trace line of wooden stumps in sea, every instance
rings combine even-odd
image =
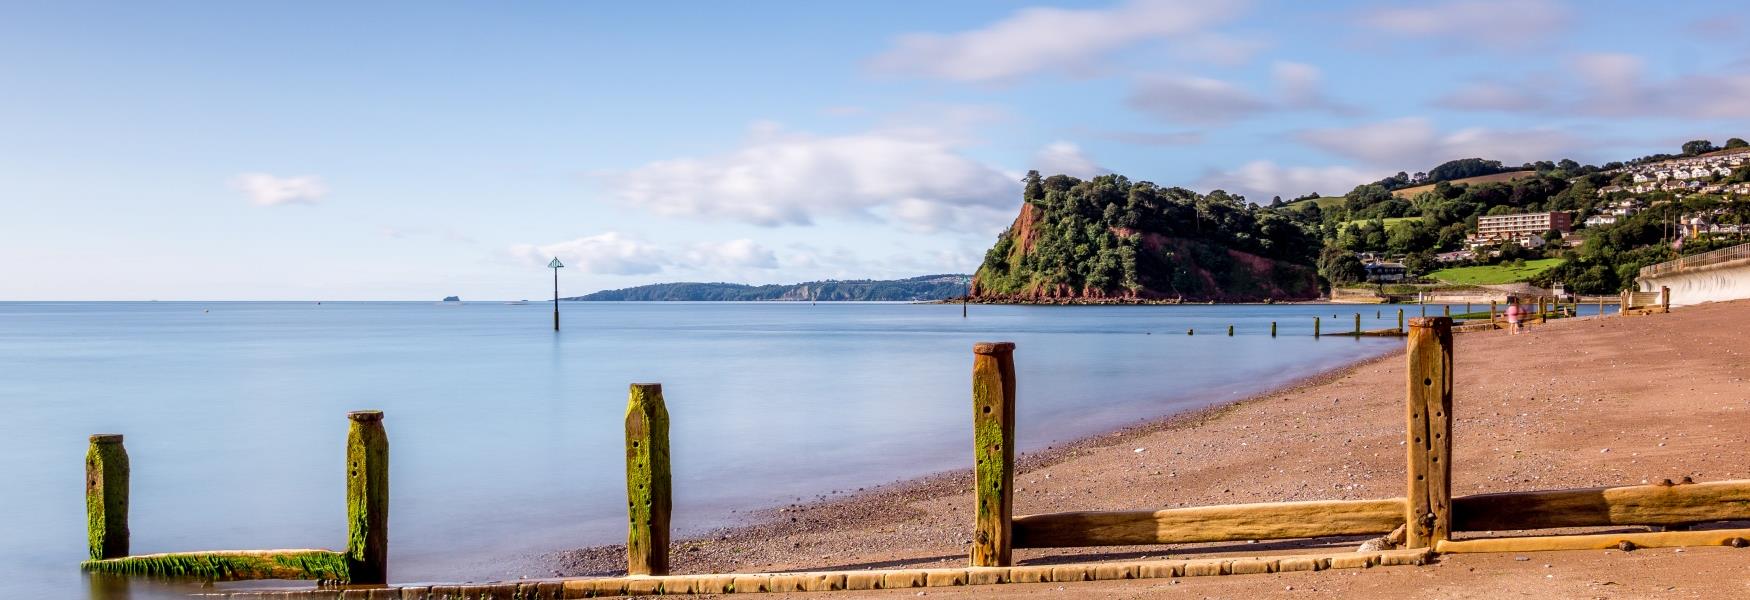
[[[386,583],[388,538],[388,444],[381,411],[368,410],[348,413],[349,427],[346,445],[346,495],[348,538],[343,551],[316,549],[207,551],[130,555],[129,498],[130,462],[120,434],[92,434],[85,462],[89,557],[81,566],[88,572],[113,575],[220,580],[266,579],[308,579],[336,583],[375,584]]]

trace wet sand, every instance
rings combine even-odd
[[[1557,321],[1518,337],[1501,332],[1460,333],[1455,342],[1454,494],[1638,484],[1692,476],[1697,482],[1750,476],[1750,301],[1688,307],[1667,315]],[[1394,354],[1240,402],[1022,456],[1016,481],[1015,514],[1082,510],[1129,510],[1268,501],[1389,498],[1404,494],[1404,357]],[[1682,550],[1601,551],[1444,556],[1433,566],[1161,580],[929,589],[927,595],[1152,597],[1166,593],[1248,598],[1380,595],[1426,597],[1740,597],[1750,592],[1750,550],[1701,548]],[[755,524],[676,543],[672,560],[675,573],[823,570],[964,565],[971,528],[970,471],[940,474],[839,499],[785,506],[758,517]],[[1146,557],[1190,557],[1216,553],[1301,552],[1353,547],[1359,539],[1015,551],[1017,564]],[[543,568],[529,576],[617,574],[623,570],[622,548],[601,546],[542,558]],[[829,594],[825,597],[920,595],[916,590]]]

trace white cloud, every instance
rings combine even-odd
[[[1308,193],[1331,195],[1345,193],[1358,185],[1380,179],[1383,175],[1368,172],[1348,166],[1340,165],[1315,167],[1299,166],[1280,166],[1270,161],[1262,160],[1248,163],[1234,170],[1209,172],[1198,182],[1197,187],[1204,190],[1222,189],[1243,195],[1253,202],[1267,202],[1272,195],[1292,198]]]
[[[1351,115],[1360,112],[1357,108],[1330,99],[1323,93],[1323,74],[1321,69],[1311,64],[1282,61],[1272,65],[1271,76],[1277,90],[1275,99],[1268,99],[1227,81],[1201,77],[1155,75],[1138,78],[1127,100],[1131,107],[1171,121],[1202,124],[1219,124],[1270,111],[1289,110],[1321,111],[1339,115]]]
[[[703,269],[777,269],[778,261],[774,252],[749,239],[739,239],[725,242],[707,242],[694,244],[682,252],[681,257],[684,262],[677,264],[680,268],[696,270]]]
[[[1436,100],[1435,104],[1442,107],[1463,110],[1493,110],[1514,112],[1542,110],[1550,105],[1550,99],[1544,96],[1538,87],[1530,85],[1513,85],[1492,81],[1476,81],[1465,84]]]
[[[1083,179],[1087,179],[1100,175],[1111,173],[1111,170],[1102,167],[1084,153],[1078,145],[1067,141],[1058,141],[1047,145],[1035,153],[1029,166],[1046,175],[1064,174]]]
[[[315,204],[328,193],[328,189],[318,177],[310,176],[280,177],[264,173],[244,173],[232,179],[232,186],[244,192],[253,204],[260,206],[274,206],[292,204]]]
[[[1297,135],[1302,142],[1338,155],[1359,160],[1372,165],[1401,170],[1417,170],[1431,167],[1445,161],[1459,158],[1480,157],[1515,164],[1537,160],[1545,160],[1578,147],[1581,142],[1574,136],[1555,129],[1505,130],[1470,128],[1442,134],[1427,118],[1411,117],[1347,127],[1306,130]]]
[[[1221,123],[1247,117],[1271,109],[1270,103],[1237,86],[1221,80],[1197,77],[1182,77],[1158,75],[1143,78],[1138,81],[1127,100],[1128,104],[1134,108],[1171,121],[1202,124]]]
[[[1493,49],[1518,49],[1544,42],[1555,33],[1566,31],[1574,13],[1556,0],[1459,0],[1437,4],[1418,4],[1404,7],[1370,8],[1360,17],[1363,24],[1389,34],[1410,38],[1442,37],[1451,44]]]
[[[1579,54],[1570,63],[1580,80],[1581,94],[1573,107],[1574,111],[1603,116],[1649,116],[1695,118],[1750,118],[1750,103],[1744,100],[1750,96],[1750,73],[1742,69],[1707,72],[1662,79],[1647,75],[1644,60],[1634,55],[1610,53]]]
[[[543,245],[521,244],[510,247],[511,255],[526,262],[543,264],[556,256],[568,267],[586,273],[616,275],[635,275],[655,273],[662,270],[670,261],[668,254],[657,246],[619,232],[610,232]]]
[[[765,127],[739,148],[722,155],[659,161],[609,176],[609,182],[621,199],[663,215],[730,220],[766,226],[807,225],[822,217],[891,219],[919,229],[953,228],[966,222],[968,212],[999,208],[1007,212],[1017,203],[1019,185],[1014,176],[962,154],[958,147],[963,141],[926,130],[893,131],[883,130],[836,136],[820,136]]]
[[[780,261],[773,251],[750,239],[740,239],[721,242],[698,242],[669,247],[647,241],[637,236],[615,231],[548,244],[516,244],[507,249],[512,257],[525,263],[545,265],[551,258],[557,257],[568,267],[584,273],[604,275],[644,275],[660,273],[706,274],[727,277],[740,272],[778,268]]]
[[[1188,0],[1133,0],[1110,8],[1094,9],[1026,8],[985,27],[951,34],[917,33],[898,36],[892,48],[869,61],[875,71],[965,82],[988,82],[1008,80],[1043,70],[1076,70],[1089,68],[1110,52],[1148,40],[1184,36],[1189,41],[1204,28],[1226,21],[1244,10],[1235,3]],[[1225,38],[1216,38],[1222,45],[1211,50],[1229,57],[1241,51]]]

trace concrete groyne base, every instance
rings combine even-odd
[[[203,594],[199,597],[245,600],[289,599],[444,600],[549,600],[624,596],[833,591],[924,588],[1027,583],[1053,583],[1253,574],[1427,564],[1435,554],[1427,549],[1297,555],[1133,561],[1019,566],[743,574],[718,574],[549,579],[489,584],[330,588],[289,590],[252,590]]]

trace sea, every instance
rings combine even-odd
[[[1353,330],[1357,313],[1366,329],[1395,327],[1397,307],[1318,305],[1013,306],[897,303],[561,303],[562,330],[553,331],[551,302],[0,302],[0,597],[118,598],[111,585],[93,586],[78,568],[87,555],[82,461],[91,434],[122,433],[130,461],[132,553],[233,549],[338,548],[345,542],[344,448],[350,410],[381,409],[390,445],[390,577],[393,582],[484,581],[541,575],[539,557],[554,551],[623,542],[625,534],[624,415],[629,383],[661,382],[671,422],[675,535],[680,538],[743,522],[751,511],[844,494],[972,464],[970,377],[974,342],[1015,342],[1019,449],[1032,450],[1244,397],[1368,358],[1402,350],[1402,339],[1331,335]],[[146,586],[132,592],[134,598],[183,589]],[[1326,336],[1312,337],[1315,316]]]

